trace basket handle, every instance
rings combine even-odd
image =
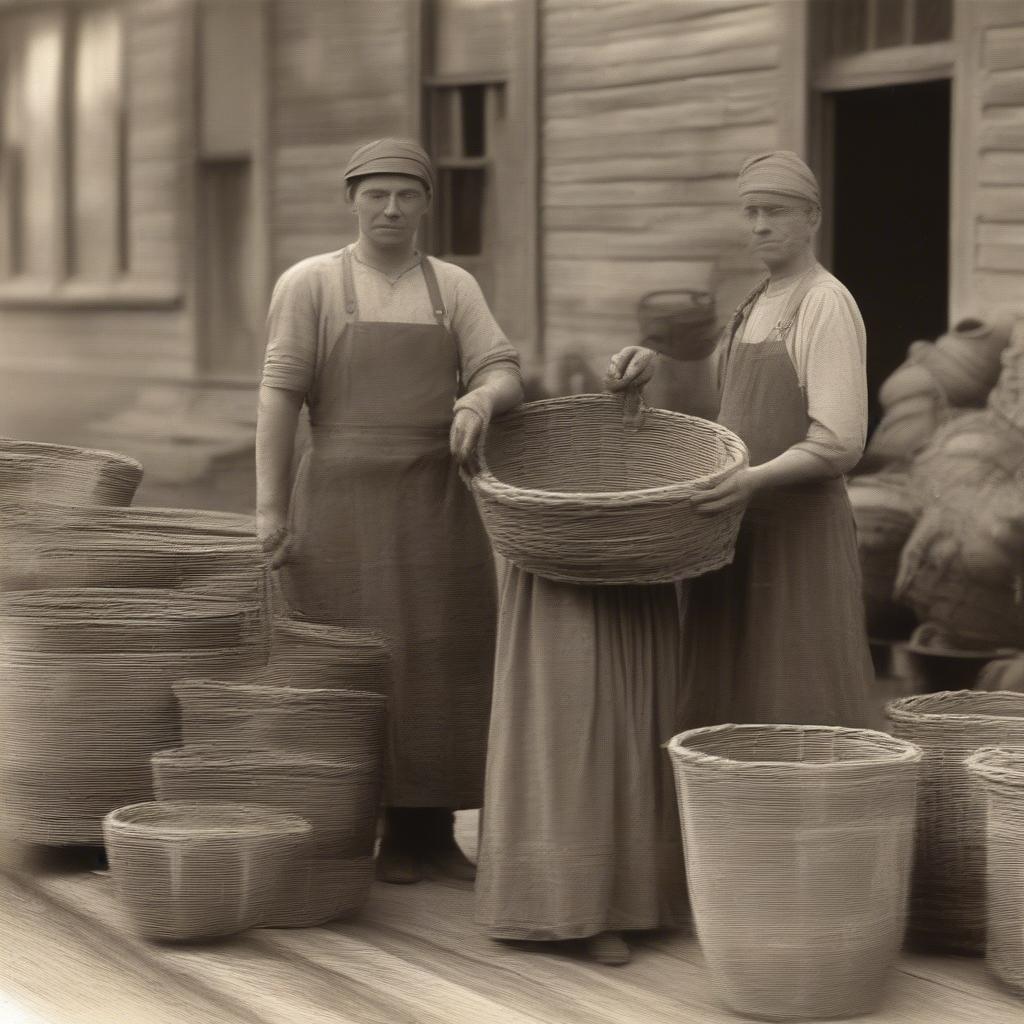
[[[646,418],[647,406],[642,397],[643,386],[631,386],[623,390],[623,423],[626,430],[632,432],[638,432],[643,426]]]

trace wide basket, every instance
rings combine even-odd
[[[175,684],[174,689],[181,711],[183,741],[187,747],[216,745],[219,749],[272,750],[351,762],[384,763],[388,698],[380,694],[338,689],[303,689],[195,680]]]
[[[31,502],[41,501],[82,505],[129,505],[142,478],[143,470],[140,462],[122,454],[71,446],[0,438],[0,494],[6,501]]]
[[[215,800],[233,802],[254,802],[297,814],[314,826],[307,857],[348,859],[370,856],[373,852],[382,785],[382,771],[378,762],[348,763],[274,751],[232,751],[209,746],[163,751],[152,757],[154,788],[159,800]]]
[[[135,932],[149,939],[171,941],[208,939],[233,934],[264,924],[279,899],[279,890],[308,843],[311,825],[300,817],[257,805],[219,802],[173,801],[135,804],[112,811],[104,820],[104,840],[119,901]]]
[[[921,752],[911,744],[874,731],[816,726],[725,725],[683,732],[670,741],[684,840],[687,874],[696,929],[715,988],[736,1013],[762,1019],[826,1019],[870,1012],[878,1006],[904,935],[912,859],[916,785]]]
[[[645,407],[637,391],[621,395],[578,395],[529,403],[491,423],[480,451],[480,470],[472,479],[472,489],[495,551],[526,571],[557,581],[593,585],[651,584],[677,581],[710,572],[731,562],[743,509],[717,514],[700,513],[690,503],[699,484],[714,484],[748,463],[746,448],[736,435],[712,421]]]
[[[1016,992],[1024,994],[1024,830],[1024,750],[982,748],[967,760],[968,770],[981,787],[985,796],[987,854],[986,861],[987,925],[986,961],[991,971]]]
[[[910,933],[920,945],[972,955],[984,952],[986,936],[985,845],[985,812],[981,794],[972,783],[964,760],[982,746],[1024,746],[1024,694],[971,691],[956,691],[903,698],[889,704],[886,712],[896,735],[918,744],[923,750]]]

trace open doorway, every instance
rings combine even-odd
[[[950,80],[941,80],[898,86],[838,92],[831,95],[833,139],[831,223],[833,273],[850,289],[862,311],[868,338],[867,366],[872,424],[878,419],[877,394],[881,382],[903,361],[908,345],[916,339],[934,339],[946,329],[948,317],[948,284],[950,205]]]

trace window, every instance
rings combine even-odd
[[[953,0],[824,0],[822,5],[827,11],[828,30],[824,40],[826,55],[836,57],[845,56],[894,47],[948,41],[952,36]]]
[[[435,248],[442,257],[470,257],[483,255],[493,235],[493,144],[496,122],[503,117],[503,85],[499,83],[431,86],[429,110],[431,148],[435,159],[438,181],[435,210],[434,237]]]
[[[22,284],[41,292],[76,283],[101,288],[117,283],[129,269],[125,208],[126,180],[123,32],[121,11],[115,5],[42,5],[1,16],[0,25],[0,288]]]

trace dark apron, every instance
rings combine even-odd
[[[870,696],[874,675],[866,637],[854,519],[843,478],[835,478],[758,493],[744,516],[733,564],[691,583],[682,639],[688,727],[731,722],[863,726],[871,723]],[[805,397],[785,342],[809,286],[809,277],[794,293],[782,321],[764,342],[738,343],[739,332],[763,285],[744,303],[730,326],[719,422],[739,435],[747,445],[753,467],[770,461],[804,439],[810,423]]]
[[[494,568],[489,545],[474,504],[449,450],[449,433],[460,383],[456,341],[444,324],[444,309],[434,271],[427,259],[421,264],[437,322],[428,324],[359,322],[350,252],[342,257],[347,315],[344,330],[326,356],[309,401],[313,443],[300,463],[292,499],[293,556],[283,574],[282,589],[296,612],[317,621],[382,630],[393,642],[395,655],[392,713],[392,757],[389,765],[386,802],[391,806],[478,807],[481,803],[493,667],[496,608]]]

